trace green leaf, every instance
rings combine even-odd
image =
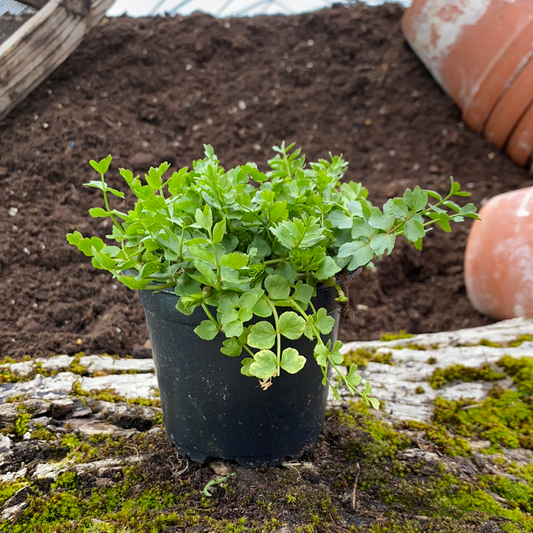
[[[194,265],[200,274],[202,279],[197,279],[202,283],[215,287],[217,282],[215,273],[209,264],[201,260],[194,260]],[[194,278],[194,274],[190,273],[191,277]]]
[[[89,162],[93,169],[102,174],[105,174],[108,170],[112,160],[112,156],[108,155],[105,159],[103,159],[99,162],[92,160]]]
[[[336,263],[332,257],[328,256],[324,260],[321,267],[316,273],[316,278],[319,280],[324,280],[328,279],[338,273],[341,269]]]
[[[241,369],[241,374],[242,374],[248,377],[253,377],[253,376],[250,372],[250,367],[253,362],[254,364],[254,359],[249,357],[250,358],[246,358],[241,361],[242,366]]]
[[[395,241],[395,234],[386,235],[388,234],[377,234],[371,239],[370,246],[374,252],[378,256],[382,256],[386,251],[390,254],[394,247]]]
[[[326,367],[328,363],[329,348],[322,344],[316,344],[314,351],[314,355],[318,364],[323,367]]]
[[[404,194],[403,198],[407,206],[412,209],[416,212],[423,210],[426,206],[428,201],[428,194],[417,185],[413,190],[407,189]]]
[[[446,232],[451,232],[452,230],[450,223],[451,217],[447,213],[443,212],[441,213],[428,213],[428,217],[432,220],[436,220],[438,225],[442,229]]]
[[[224,341],[223,346],[220,351],[224,354],[230,357],[237,357],[241,355],[242,351],[242,347],[236,339],[231,338]]]
[[[368,397],[367,399],[368,401],[375,410],[379,410],[380,406],[380,403],[378,399],[372,397]]]
[[[299,339],[303,334],[306,323],[302,317],[291,311],[287,311],[282,314],[279,318],[279,332],[284,336],[289,339],[294,340]]]
[[[314,325],[321,333],[325,335],[329,334],[332,330],[335,324],[335,320],[333,317],[329,316],[325,308],[320,308],[314,316]]]
[[[238,337],[242,334],[244,330],[244,326],[242,320],[235,320],[225,324],[222,328],[227,337]]]
[[[104,209],[97,207],[89,209],[89,213],[91,217],[96,218],[101,218],[110,216],[108,212]]]
[[[460,209],[459,214],[467,217],[479,219],[479,217],[477,214],[477,210],[474,204],[470,203],[461,208]]]
[[[395,221],[395,216],[383,214],[380,209],[376,207],[371,207],[371,215],[367,223],[372,227],[376,229],[380,229],[386,231],[390,230],[393,226]]]
[[[270,230],[277,238],[280,243],[287,248],[292,249],[296,247],[307,248],[319,243],[324,238],[322,226],[318,223],[318,218],[305,215],[301,218],[297,218],[279,223],[277,226],[270,228]]]
[[[376,233],[376,229],[371,227],[368,222],[362,219],[355,219],[352,228],[351,235],[353,240],[358,239],[362,237],[369,239]]]
[[[248,345],[260,349],[267,349],[273,347],[276,341],[276,331],[270,322],[262,321],[251,326],[248,338]]]
[[[238,315],[239,319],[243,322],[247,322],[252,319],[253,315],[252,309],[244,308],[239,310]]]
[[[218,312],[222,313],[226,311],[231,309],[235,309],[239,304],[239,296],[234,293],[226,293],[221,297],[219,306],[218,307]]]
[[[156,190],[160,189],[162,185],[162,181],[161,176],[157,168],[151,167],[149,170],[148,175],[145,176],[147,182],[149,186],[155,190]]]
[[[344,358],[343,354],[340,353],[340,349],[343,345],[341,341],[335,341],[334,345],[331,351],[329,356],[331,360],[335,365],[339,365],[344,363]],[[329,340],[328,342],[328,347],[329,345]]]
[[[220,265],[225,266],[238,270],[246,266],[248,262],[248,257],[244,254],[240,252],[232,252],[232,253],[224,255],[220,258]]]
[[[271,307],[268,302],[267,298],[264,296],[257,301],[252,310],[254,314],[260,317],[265,318],[270,317],[273,312]]]
[[[190,255],[194,259],[199,259],[209,264],[214,264],[214,258],[211,252],[199,246],[192,245],[188,247],[188,251]]]
[[[383,212],[387,215],[391,215],[397,218],[405,218],[408,214],[409,210],[407,206],[405,201],[401,198],[395,198],[387,200],[383,207]]]
[[[211,209],[209,205],[205,205],[203,211],[198,208],[195,213],[195,219],[198,224],[206,231],[210,232],[213,224],[212,215]]]
[[[369,244],[361,241],[354,241],[342,245],[337,256],[340,258],[351,258],[348,268],[353,271],[362,266],[366,266],[374,257],[374,253]]]
[[[410,219],[405,223],[404,230],[405,237],[411,242],[417,241],[425,236],[425,231],[423,225],[419,221],[414,219]]]
[[[226,220],[224,217],[223,219],[215,224],[213,231],[213,243],[217,243],[221,242],[225,234],[226,228]]]
[[[249,370],[250,374],[260,379],[264,380],[272,378],[277,372],[277,359],[275,354],[269,350],[261,350],[255,354],[253,362],[249,366]]]
[[[357,365],[355,364],[351,364],[349,370],[348,374],[346,376],[346,380],[349,384],[350,386],[354,388],[358,387],[361,383],[362,382],[362,378],[357,372]]]
[[[264,293],[261,289],[255,289],[246,292],[240,296],[239,301],[239,307],[242,308],[252,309]]]
[[[210,320],[203,320],[194,330],[197,335],[202,339],[208,341],[213,340],[216,336],[219,330],[216,324]]]
[[[222,324],[223,325],[225,325],[229,323],[234,321],[239,320],[239,312],[235,309],[230,309],[223,312],[219,311],[217,316]]]
[[[271,275],[265,278],[264,285],[269,294],[270,298],[275,299],[288,299],[290,292],[290,286],[289,281],[285,278],[281,276],[277,275]]]
[[[249,254],[251,248],[255,248],[256,251],[254,257],[255,261],[259,261],[269,256],[272,251],[270,246],[266,240],[261,237],[255,236],[247,250]]]
[[[292,348],[287,348],[283,350],[282,355],[280,366],[284,370],[290,374],[294,374],[300,371],[304,366],[306,362],[306,358],[300,355],[296,349]]]
[[[294,265],[291,262],[285,261],[278,265],[276,269],[275,274],[284,278],[291,284],[295,281],[297,275],[297,271]]]
[[[331,212],[328,216],[328,220],[332,223],[333,227],[341,229],[351,229],[353,222],[353,217],[347,216],[344,212],[337,210]]]
[[[300,303],[307,305],[310,301],[314,293],[314,288],[307,284],[302,281],[298,281],[295,288],[292,298],[293,299]]]

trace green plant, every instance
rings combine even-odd
[[[324,384],[329,383],[338,398],[338,386],[333,386],[328,377],[328,368],[332,367],[346,387],[378,408],[378,401],[372,397],[370,384],[359,390],[362,380],[354,363],[345,375],[339,368],[343,363],[340,341],[324,343],[322,336],[332,332],[334,321],[323,308],[316,309],[312,301],[318,284],[335,287],[340,304],[348,301],[337,281],[345,274],[371,264],[374,258],[380,260],[393,249],[397,237],[402,235],[418,249],[422,248],[422,239],[435,223],[445,231],[451,231],[450,222],[464,221],[464,217],[478,218],[473,204],[460,207],[450,199],[455,196],[468,196],[452,178],[448,196],[416,187],[405,191],[403,197],[389,199],[381,210],[367,200],[367,191],[359,182],[340,183],[348,164],[336,155],[306,166],[302,152],[282,143],[269,163],[270,171],[262,173],[253,162],[227,171],[221,168],[212,147],[205,146],[205,159],[194,162],[193,169],[183,168],[167,178],[168,162],[150,169],[143,182],[126,168],[119,171],[136,199],[135,207],[126,213],[111,207],[111,195],[125,199],[124,193],[109,186],[104,178],[111,162],[111,155],[99,162],[90,161],[101,178],[86,185],[102,190],[104,206],[89,210],[92,217],[109,217],[112,222],[112,231],[108,238],[119,245],[108,245],[98,237],[85,238],[77,230],[67,236],[69,242],[91,258],[95,268],[107,270],[128,287],[138,290],[160,290],[172,288],[179,298],[177,309],[187,316],[200,306],[207,317],[195,330],[202,339],[211,340],[221,332],[226,337],[221,352],[228,356],[238,358],[245,351],[247,355],[242,361],[242,375],[258,377],[265,390],[282,370],[292,374],[302,369],[307,360],[293,348],[282,349],[281,337],[295,340],[303,336],[315,342],[314,355],[323,372]]]

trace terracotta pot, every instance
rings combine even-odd
[[[516,32],[508,43],[506,50],[496,59],[493,66],[487,70],[478,82],[478,88],[470,101],[465,103],[463,110],[463,119],[474,131],[481,131],[490,112],[497,103],[499,98],[513,83],[524,67],[533,57],[533,19],[520,30]]]
[[[533,186],[497,196],[488,201],[480,211],[481,221],[474,221],[468,240],[465,255],[465,282],[468,296],[474,307],[483,313],[497,319],[507,319],[522,316],[533,317]]]
[[[528,108],[533,102],[533,61],[531,59],[517,77],[512,84],[501,96],[498,102],[491,112],[484,131],[485,137],[499,148],[503,148],[506,144],[514,128],[518,123]]]
[[[533,104],[531,104],[519,122],[511,136],[507,146],[507,154],[515,161],[522,166],[531,165],[531,170],[533,174]]]
[[[408,42],[441,86],[463,110],[463,118],[473,130],[480,130],[494,106],[505,91],[509,89],[528,61],[533,55],[533,3],[529,0],[504,1],[482,0],[413,0],[411,7],[407,10],[402,21],[402,29]]]

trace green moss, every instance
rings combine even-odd
[[[438,349],[439,345],[438,344],[434,344],[430,346],[428,346],[416,343],[407,343],[409,344],[402,345],[398,345],[394,346],[394,349],[400,350],[405,349],[409,349],[419,351],[426,351],[430,349]]]
[[[525,356],[517,359],[505,354],[498,362],[497,365],[505,370],[506,373],[512,377],[514,382],[516,385],[521,396],[533,395],[533,357]]]
[[[424,387],[420,386],[417,386],[415,389],[415,393],[418,394],[424,394],[425,392],[425,391]]]
[[[442,453],[451,456],[465,456],[467,457],[472,455],[472,451],[468,442],[465,438],[452,434],[445,426],[434,423],[429,424],[412,420],[404,423],[405,427],[423,432],[423,438],[431,442],[437,446]]]
[[[514,340],[509,342],[508,345],[510,347],[515,347],[519,346],[525,342],[529,342],[533,341],[533,336],[529,334],[524,334],[519,336]]]
[[[524,402],[519,393],[511,390],[504,391],[496,386],[485,401],[480,403],[474,403],[470,400],[461,400],[453,401],[437,398],[435,402],[434,418],[435,424],[441,424],[452,430],[458,435],[475,439],[485,439],[490,441],[493,446],[490,451],[496,451],[501,446],[511,448],[525,447],[533,450],[533,410],[530,405]]]
[[[57,440],[57,436],[56,435],[39,424],[38,424],[36,428],[31,431],[31,439],[41,440],[45,441],[50,442]]]
[[[0,507],[13,496],[21,489],[28,484],[24,481],[16,481],[12,483],[0,482]]]
[[[13,372],[8,368],[0,369],[0,385],[6,383],[15,383],[29,380],[30,378],[18,375]]]
[[[30,395],[24,394],[19,394],[7,398],[5,399],[5,403],[18,403],[30,398]]]
[[[479,341],[478,345],[482,346],[491,347],[497,347],[495,348],[503,347],[503,344],[496,342],[491,341],[487,339],[484,338]]]
[[[432,365],[437,364],[438,360],[436,357],[432,356],[426,360],[426,362],[427,364]]]
[[[359,367],[366,367],[369,362],[384,364],[387,364],[393,366],[392,356],[392,352],[379,352],[374,348],[359,348],[345,354],[344,359],[346,366],[349,366],[354,363]]]
[[[26,408],[23,404],[19,404],[17,409],[19,412],[16,418],[14,425],[14,433],[17,437],[21,437],[28,431],[27,424],[31,419],[32,415],[28,412]]]
[[[476,381],[497,381],[505,378],[505,374],[497,372],[486,362],[480,367],[467,367],[461,364],[457,364],[444,368],[436,368],[429,379],[429,383],[432,388],[437,389],[441,388],[448,383],[455,381],[471,382]]]
[[[117,403],[121,402],[143,406],[161,407],[161,402],[159,398],[127,398],[116,393],[114,389],[109,388],[87,391],[82,388],[80,382],[76,381],[72,387],[71,394],[78,397],[87,398],[94,400],[110,402],[111,403]]]
[[[85,355],[84,352],[79,352],[74,355],[72,362],[71,362],[66,370],[81,376],[85,376],[89,374],[87,367],[80,363],[81,358]]]
[[[380,341],[383,342],[391,341],[396,340],[413,338],[415,336],[412,334],[410,334],[406,332],[406,331],[402,329],[397,333],[382,333],[380,337]]]
[[[360,442],[354,442],[352,446],[348,446],[347,453],[349,459],[356,460],[362,455],[369,455],[375,459],[382,458],[392,458],[398,450],[404,449],[408,446],[410,441],[408,437],[394,429],[391,425],[384,421],[371,415],[367,406],[361,401],[357,401],[352,403],[348,409],[335,411],[333,414],[340,423],[353,428],[357,427],[364,431],[370,438]]]

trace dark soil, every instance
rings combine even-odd
[[[403,40],[399,24],[404,9],[396,5],[336,7],[311,14],[219,20],[199,13],[189,17],[105,20],[49,79],[0,123],[0,356],[44,355],[82,351],[128,355],[148,340],[143,315],[135,294],[92,267],[86,258],[66,243],[65,233],[75,230],[104,237],[107,230],[100,220],[90,220],[86,209],[101,202],[97,192],[81,186],[94,177],[87,160],[113,154],[115,176],[119,165],[141,172],[165,160],[180,168],[203,155],[203,143],[211,143],[225,166],[269,159],[271,146],[285,140],[299,144],[310,160],[341,152],[352,165],[347,178],[363,182],[377,205],[415,185],[447,191],[450,174],[471,191],[476,205],[496,194],[531,184],[531,176],[493,149],[481,136],[464,128],[459,110],[439,88]],[[350,293],[355,315],[341,326],[342,340],[372,339],[387,331],[431,332],[486,324],[491,321],[474,310],[465,295],[462,261],[469,224],[447,234],[437,231],[430,235],[422,253],[400,246],[374,271],[366,271],[352,283]],[[118,176],[110,182],[121,187]]]

